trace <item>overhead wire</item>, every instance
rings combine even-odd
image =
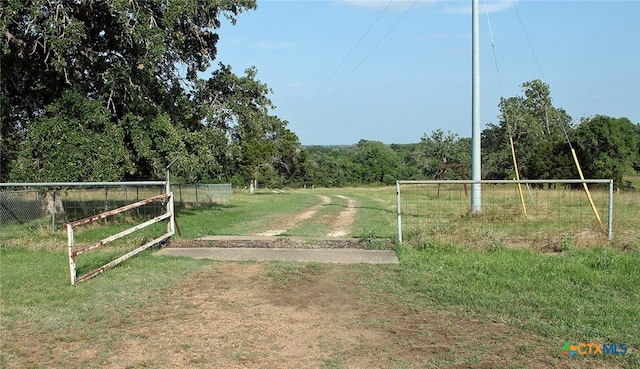
[[[338,91],[355,72],[368,58],[377,48],[391,32],[400,22],[413,7],[417,2],[419,0],[414,0],[412,4],[408,7],[396,21],[387,31],[373,47],[360,61],[342,81],[322,102],[307,118],[308,119],[317,113],[332,96]]]
[[[534,49],[523,21],[518,9],[516,5],[516,1],[512,0],[513,6],[526,38],[530,49],[537,66],[543,82],[548,85],[543,71]],[[571,150],[574,150],[570,139],[568,133],[564,124],[560,124],[561,127],[566,140]],[[545,112],[546,118],[548,121],[548,114],[547,107],[545,104]],[[541,97],[538,93],[538,97],[541,98]]]
[[[352,54],[377,23],[382,16],[387,10],[394,1],[390,0],[384,8],[379,14],[369,27],[362,35],[355,45],[351,49],[348,54],[344,57],[337,67],[335,68],[331,74],[325,81],[316,91],[314,94],[305,105],[294,117],[294,120],[301,115],[309,106],[322,90],[329,82]]]
[[[485,11],[485,15],[486,15],[489,32],[491,45],[498,82],[498,84],[501,100],[502,105],[502,99],[504,96],[503,88],[500,74],[500,70],[497,57],[495,43],[491,24],[488,7],[486,0],[484,0]],[[505,114],[505,121],[507,121],[507,116]],[[509,123],[507,122],[507,127],[510,127]]]
[[[512,3],[515,11],[520,23],[528,43],[528,44],[533,56],[543,80],[546,84],[546,80],[538,59],[530,39],[523,21],[516,5],[516,1],[512,0]]]
[[[492,49],[497,76],[501,100],[500,101],[501,106],[504,107],[504,96],[500,74],[500,72],[496,50],[487,2],[488,1],[484,0],[485,10],[490,37]],[[505,122],[508,130],[510,145],[515,172],[516,180],[520,181],[520,176],[515,152],[515,148],[513,138],[513,129],[509,121],[509,117],[505,109],[503,109]],[[525,204],[521,183],[518,182],[517,187],[520,201],[525,218],[528,218],[526,203]]]

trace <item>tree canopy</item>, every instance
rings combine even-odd
[[[500,113],[498,124],[488,124],[487,128],[482,132],[482,152],[484,160],[483,167],[484,177],[490,179],[505,179],[514,177],[513,161],[511,153],[510,138],[514,141],[516,156],[521,177],[526,178],[548,179],[559,178],[573,178],[571,153],[568,149],[567,135],[571,128],[571,118],[564,109],[553,107],[549,86],[539,80],[522,83],[523,96],[501,98],[499,105]]]
[[[423,135],[418,156],[421,168],[421,172],[425,178],[432,179],[437,179],[440,169],[443,164],[459,164],[465,166],[463,167],[470,171],[471,157],[471,143],[470,139],[460,139],[457,134],[448,131],[445,133],[442,129],[438,129],[432,132],[430,136]],[[448,179],[461,179],[460,175],[454,171]],[[445,170],[448,172],[452,170]]]
[[[583,166],[584,175],[593,178],[611,178],[620,186],[629,186],[622,181],[624,176],[640,168],[640,126],[635,126],[626,118],[614,118],[606,116],[598,115],[593,117],[583,118],[573,133],[574,140]]]
[[[162,177],[166,164],[176,157],[181,157],[175,178],[190,182],[227,180],[238,173],[237,181],[247,181],[254,173],[257,165],[271,165],[280,181],[286,181],[288,175],[303,169],[298,137],[286,128],[287,122],[269,114],[273,106],[267,95],[272,91],[257,79],[257,68],[248,68],[243,76],[234,75],[230,66],[222,64],[207,77],[202,76],[211,69],[217,53],[218,29],[223,18],[234,24],[241,12],[257,8],[254,0],[195,1],[191,0],[124,0],[102,1],[48,0],[6,0],[0,11],[0,31],[3,35],[1,69],[1,100],[2,140],[0,144],[0,180],[32,180],[36,181],[148,179]]]

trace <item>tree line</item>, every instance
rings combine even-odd
[[[237,75],[229,64],[215,63],[219,29],[224,19],[234,24],[242,12],[257,9],[255,0],[227,0],[218,2],[145,0],[119,1],[4,0],[0,12],[1,55],[0,66],[0,182],[103,181],[163,179],[166,165],[176,158],[181,158],[172,171],[172,180],[185,183],[223,182],[245,187],[254,180],[265,186],[343,186],[393,183],[398,179],[462,178],[461,165],[470,170],[471,140],[437,129],[414,144],[392,144],[363,140],[351,146],[302,146],[297,135],[287,128],[288,122],[273,114],[275,107],[269,97],[271,89],[257,78],[258,71],[254,66]],[[522,178],[577,178],[571,153],[574,149],[587,178],[612,178],[621,186],[625,175],[640,171],[640,126],[626,119],[603,116],[584,117],[576,125],[564,110],[553,106],[549,86],[538,80],[523,83],[523,96],[500,99],[498,123],[490,123],[482,133],[483,179],[508,179],[514,176],[510,143],[513,139]]]
[[[521,179],[554,179],[579,178],[578,168],[574,159],[574,152],[585,178],[612,178],[617,188],[629,188],[632,184],[623,177],[640,172],[640,125],[632,123],[628,118],[615,118],[603,115],[585,117],[575,124],[564,109],[553,107],[549,86],[540,80],[533,80],[522,84],[523,95],[501,99],[499,106],[500,113],[498,122],[488,124],[481,134],[482,179],[515,179],[514,151]],[[312,165],[310,177],[316,183],[327,186],[344,186],[376,183],[389,185],[395,182],[394,178],[407,180],[422,179],[462,179],[471,169],[471,139],[438,128],[429,135],[424,134],[419,143],[404,145],[385,145],[380,142],[362,140],[357,145],[346,147],[308,147]]]

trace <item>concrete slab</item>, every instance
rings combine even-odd
[[[245,236],[229,235],[210,235],[208,236],[204,236],[197,239],[199,241],[268,241],[285,240],[309,242],[310,241],[344,241],[359,242],[360,238],[346,237],[316,237],[282,236],[274,235],[276,236],[256,235]]]
[[[189,257],[199,259],[209,259],[223,261],[271,261],[275,260],[286,261],[331,263],[350,264],[395,264],[400,263],[394,251],[386,250],[340,249],[313,249],[269,248],[210,248],[206,247],[188,248],[174,248],[168,247],[158,251],[153,255],[164,256],[178,256]]]

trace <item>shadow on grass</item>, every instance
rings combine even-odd
[[[210,211],[222,211],[224,210],[237,208],[240,206],[227,203],[221,204],[217,204],[209,204],[194,206],[176,208],[177,215],[183,215],[187,216],[194,215],[198,215],[203,212]]]

